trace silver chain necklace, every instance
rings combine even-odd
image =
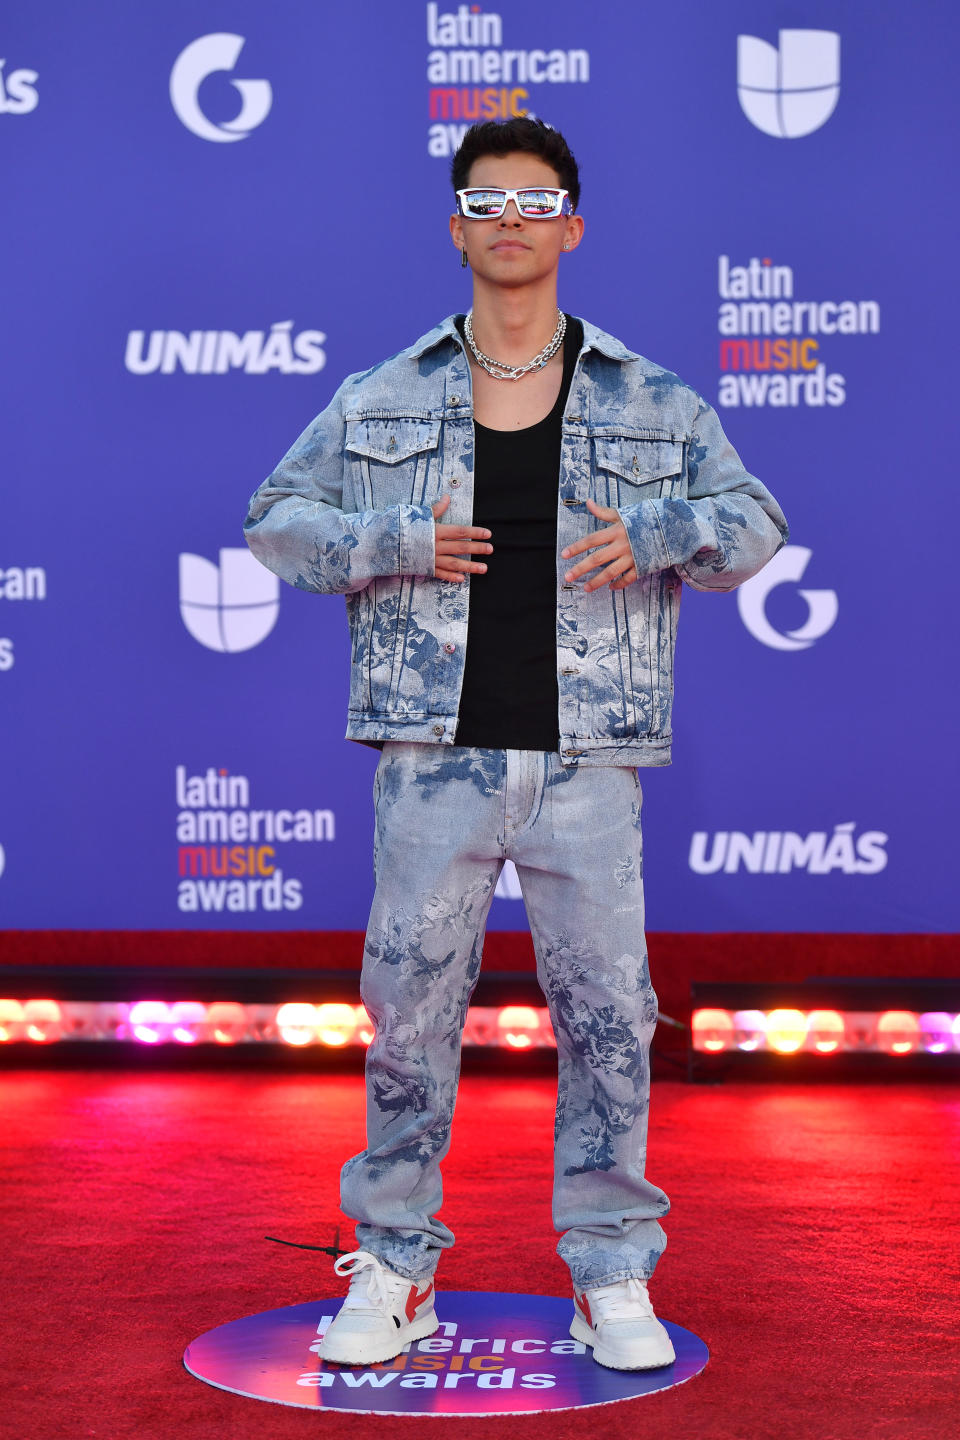
[[[526,365],[512,366],[496,361],[479,350],[474,340],[472,322],[472,310],[465,316],[464,333],[471,351],[478,364],[496,380],[518,380],[527,373],[545,366],[559,350],[563,342],[566,326],[566,315],[558,309],[558,321],[556,329],[550,341]]]

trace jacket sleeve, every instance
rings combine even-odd
[[[761,482],[747,472],[723,432],[714,409],[701,399],[693,424],[693,432],[688,449],[688,497],[644,500],[620,509],[639,576],[672,567],[695,589],[730,591],[759,571],[788,540],[789,530],[781,508]]]
[[[311,423],[252,497],[243,530],[251,551],[266,567],[297,588],[324,593],[351,593],[364,589],[375,577],[434,573],[434,521],[431,506],[396,505],[387,509],[346,513],[342,508],[344,468],[346,462],[343,396],[348,380],[325,410]]]

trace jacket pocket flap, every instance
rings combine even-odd
[[[599,438],[595,440],[597,464],[599,468],[614,473],[633,484],[640,484],[681,473],[683,445],[678,442],[658,440],[641,440],[622,438]]]
[[[389,464],[396,464],[422,451],[436,449],[439,440],[440,422],[408,418],[370,419],[348,420],[347,426],[346,450]]]

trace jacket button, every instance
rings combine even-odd
[[[461,481],[458,477],[452,477],[449,481],[449,485],[454,488],[460,487]]]
[[[444,644],[444,650],[447,654],[451,654],[455,653],[456,649],[456,644],[452,642],[448,642]]]
[[[444,733],[444,727],[441,725],[435,725],[433,728],[434,735],[438,736],[442,736]]]
[[[453,395],[449,397],[449,404],[453,407],[458,407],[461,403],[459,395]]]

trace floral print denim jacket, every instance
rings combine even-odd
[[[562,763],[656,767],[670,761],[674,647],[682,580],[700,590],[730,590],[757,572],[788,539],[785,517],[766,487],[745,471],[711,407],[676,376],[625,348],[619,341],[584,321],[584,337],[563,416],[557,535],[557,654]],[[452,315],[400,354],[347,379],[254,495],[244,528],[248,544],[261,563],[299,589],[345,595],[351,636],[351,679],[347,738],[375,744],[390,740],[454,744],[465,654],[470,578],[461,583],[435,580],[433,501],[452,496],[443,523],[472,524],[474,439],[470,366]],[[566,583],[560,550],[600,524],[585,507],[587,497],[617,509],[626,528],[639,579],[622,591]]]

